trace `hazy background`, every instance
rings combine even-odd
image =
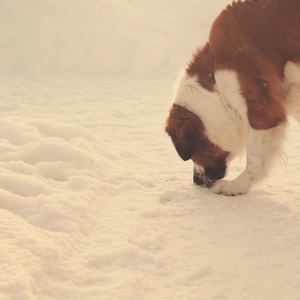
[[[155,0],[151,1],[131,0],[91,0],[87,1],[77,0],[32,0],[20,1],[16,0],[6,1],[2,0],[0,16],[0,73],[20,74],[57,73],[78,74],[107,75],[117,76],[122,75],[143,75],[159,71],[163,73],[176,70],[181,67],[183,62],[190,58],[192,49],[204,42],[207,36],[210,24],[216,15],[229,0],[216,0],[212,1],[196,0],[187,1],[177,0]]]

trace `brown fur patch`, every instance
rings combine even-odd
[[[214,70],[212,58],[209,53],[209,44],[207,44],[201,49],[197,49],[196,53],[195,53],[193,58],[189,64],[186,70],[188,75],[192,76],[190,77],[196,76],[198,83],[203,87],[209,90],[209,91],[213,91],[213,86],[215,83],[214,74]]]
[[[188,75],[196,75],[199,83],[205,88],[211,91],[215,80],[210,74],[219,70],[231,70],[237,72],[242,95],[247,101],[249,123],[253,129],[266,129],[274,127],[281,123],[286,121],[286,114],[279,95],[279,86],[283,79],[283,68],[287,61],[300,62],[300,0],[247,0],[235,2],[227,7],[217,18],[212,26],[208,43],[195,54],[187,69]]]

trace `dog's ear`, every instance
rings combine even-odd
[[[171,135],[171,138],[177,152],[181,158],[185,161],[189,160],[193,156],[195,148],[195,138],[196,138],[191,130],[186,126],[185,125],[187,124],[182,124],[181,126],[177,128],[175,134]]]
[[[194,154],[197,136],[196,135],[196,128],[194,126],[193,118],[190,117],[192,113],[188,111],[184,108],[174,104],[172,108],[171,108],[169,116],[167,120],[165,129],[168,134],[171,138],[174,145],[180,157],[185,161],[190,159]]]

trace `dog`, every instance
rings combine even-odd
[[[194,184],[211,188],[214,193],[233,196],[247,193],[253,185],[262,181],[269,172],[274,161],[281,156],[283,142],[285,138],[288,116],[294,116],[300,123],[300,0],[238,0],[229,5],[220,13],[211,26],[208,42],[196,51],[179,78],[173,103],[166,121],[165,130],[170,137],[180,157],[184,160],[192,159],[194,163]],[[230,161],[246,152],[246,168],[238,177],[231,181],[221,179],[226,176]]]

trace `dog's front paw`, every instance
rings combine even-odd
[[[248,192],[248,188],[246,187],[237,180],[230,181],[224,180],[220,180],[215,183],[212,188],[212,191],[217,194],[221,194],[227,196],[234,196],[244,194]]]

